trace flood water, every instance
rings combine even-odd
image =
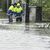
[[[50,29],[46,28],[36,28],[32,27],[29,25],[23,25],[25,24],[21,25],[23,24],[18,24],[17,26],[15,25],[11,25],[11,23],[8,27],[7,25],[5,26],[6,25],[2,26],[0,24],[0,50],[50,50]]]

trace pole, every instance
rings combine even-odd
[[[9,4],[9,0],[7,0],[7,9],[8,11]]]
[[[29,0],[26,0],[26,12],[25,23],[29,23]]]

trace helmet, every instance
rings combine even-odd
[[[17,6],[20,6],[20,3],[17,3]]]
[[[17,5],[15,2],[14,5]]]

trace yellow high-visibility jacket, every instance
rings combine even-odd
[[[14,11],[14,7],[15,6],[11,5],[8,10]]]
[[[15,7],[14,10],[14,12],[20,13],[23,9],[21,6],[19,8]]]

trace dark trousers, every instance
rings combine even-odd
[[[13,22],[13,21],[12,17],[13,13],[10,9],[9,11],[8,9],[7,14],[9,20],[9,24],[11,22]]]

